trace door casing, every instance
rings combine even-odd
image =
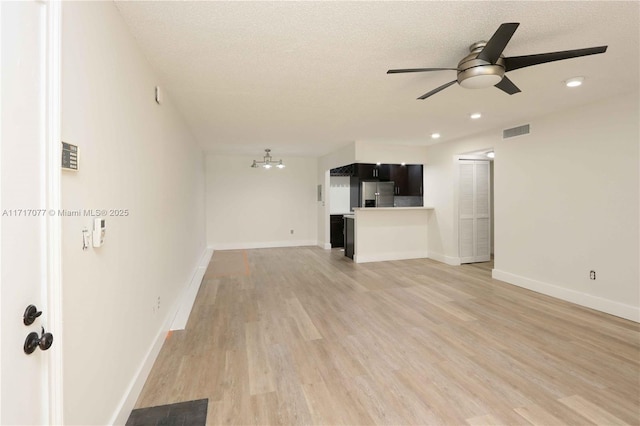
[[[28,8],[36,13],[25,13],[29,18],[28,22],[20,22],[16,25],[6,25],[0,36],[0,57],[16,54],[21,56],[6,57],[12,62],[21,63],[23,55],[37,58],[33,67],[33,74],[25,73],[23,83],[32,77],[38,80],[37,111],[27,117],[29,127],[34,127],[37,134],[36,148],[38,155],[22,155],[28,163],[41,171],[31,179],[12,175],[2,183],[2,189],[8,191],[37,191],[40,200],[37,206],[3,206],[3,208],[45,209],[46,216],[31,221],[28,225],[36,229],[39,250],[37,260],[41,268],[38,281],[33,288],[38,290],[39,295],[27,296],[36,298],[43,313],[34,326],[38,329],[41,325],[54,334],[54,345],[46,352],[27,355],[17,348],[15,339],[0,341],[0,354],[10,354],[0,360],[0,368],[5,372],[14,367],[19,357],[31,357],[29,365],[40,370],[34,373],[39,379],[34,390],[30,383],[14,380],[0,387],[0,422],[7,417],[12,422],[23,422],[15,407],[19,406],[28,392],[29,414],[43,424],[63,424],[62,341],[61,219],[57,212],[61,209],[60,152],[60,132],[61,2],[32,1],[23,3],[1,2],[0,7],[0,19],[9,19],[22,14],[21,10],[5,8]],[[18,280],[3,274],[3,278],[10,278],[0,286],[0,319],[15,328],[18,335],[40,330],[25,327],[16,313],[24,309],[22,299],[10,305],[2,291],[25,285]],[[32,29],[36,28],[39,39],[35,48],[31,45],[3,52],[3,43],[21,43],[20,28]],[[15,247],[2,247],[6,252],[0,257],[0,271],[3,270],[2,260],[29,259],[35,255],[18,248],[14,251],[6,251]],[[0,161],[20,154],[22,149],[15,143],[11,144],[11,151],[7,150],[8,142],[4,141],[0,150]],[[20,97],[7,94],[8,90],[0,84],[0,96],[5,107],[13,107]],[[4,241],[2,228],[12,222],[4,221],[0,225],[0,240]],[[9,136],[18,140],[21,131],[14,129]],[[2,122],[11,111],[4,111],[0,119],[0,125],[8,125]],[[12,344],[10,351],[2,345]],[[10,81],[8,85],[21,83]],[[30,152],[25,148],[23,154]]]

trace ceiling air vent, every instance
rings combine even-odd
[[[522,125],[517,127],[512,128],[503,130],[503,139],[505,139],[528,134],[530,133],[530,126],[531,125],[527,124],[526,125]]]

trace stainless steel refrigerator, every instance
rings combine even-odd
[[[394,195],[395,183],[391,181],[392,182],[362,182],[361,187],[361,207],[394,207]]]

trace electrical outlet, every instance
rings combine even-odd
[[[591,270],[590,273],[590,279],[592,280],[596,280],[596,272],[593,270]]]

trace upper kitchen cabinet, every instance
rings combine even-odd
[[[408,196],[423,196],[423,165],[408,165]]]
[[[368,180],[381,180],[385,181],[390,180],[390,164],[380,164],[380,165],[364,163],[356,163],[354,173],[359,179]]]
[[[395,182],[395,195],[400,196],[422,196],[423,174],[423,165],[399,165],[395,164],[390,166],[390,180]]]
[[[390,180],[395,183],[395,189],[394,194],[402,196],[407,195],[408,189],[408,167],[400,165],[394,164],[390,166]]]

